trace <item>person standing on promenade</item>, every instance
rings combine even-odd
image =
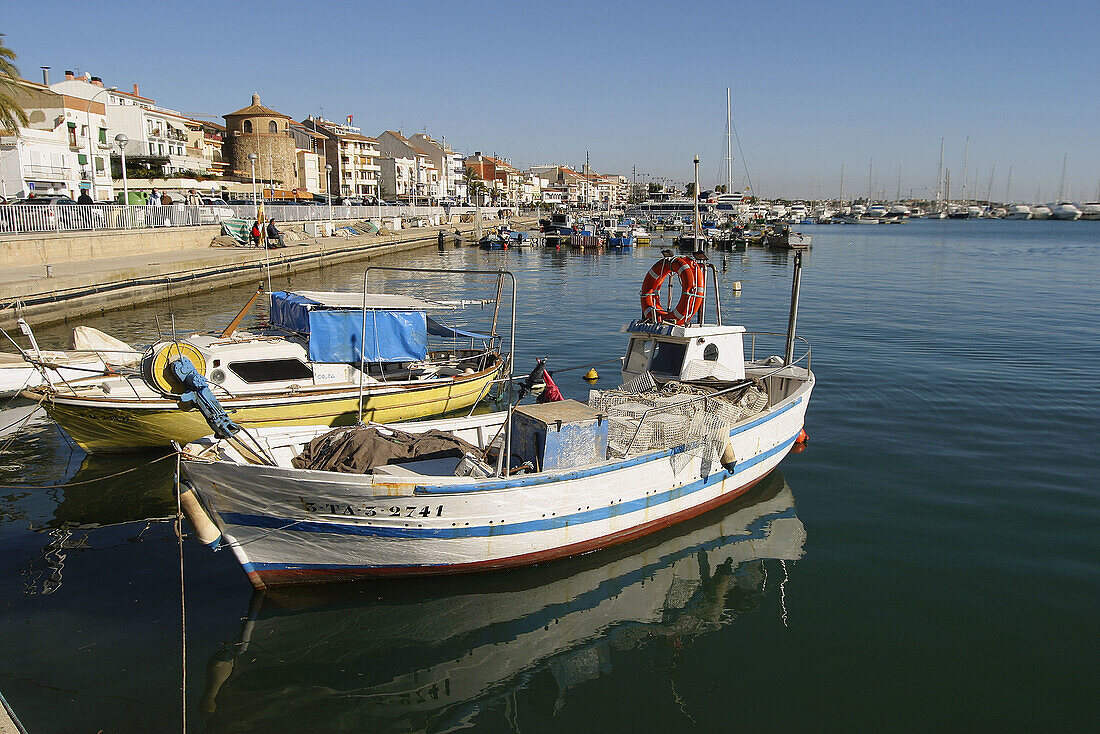
[[[77,200],[77,204],[86,205],[92,204],[94,203],[92,199],[89,194],[87,189],[81,191],[81,193]]]
[[[285,248],[286,246],[283,234],[279,231],[275,225],[276,220],[273,218],[269,220],[267,227],[267,248]]]

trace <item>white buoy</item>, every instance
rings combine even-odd
[[[733,295],[735,296],[739,295],[742,289],[742,281],[733,281],[731,288]]]
[[[182,512],[194,529],[196,537],[205,545],[216,547],[220,540],[221,532],[207,514],[192,490],[187,489],[180,492],[180,504]]]

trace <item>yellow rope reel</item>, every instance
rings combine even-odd
[[[186,342],[175,341],[154,344],[144,356],[141,363],[141,374],[146,384],[158,392],[168,395],[179,395],[187,390],[177,379],[170,369],[171,363],[182,357],[187,357],[194,365],[199,374],[206,375],[206,362],[201,352],[194,346]]]

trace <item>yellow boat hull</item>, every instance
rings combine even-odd
[[[198,410],[185,411],[165,400],[152,401],[144,406],[105,407],[102,402],[68,397],[50,397],[42,405],[73,441],[88,453],[102,453],[166,447],[173,441],[184,444],[210,434],[212,430]],[[486,396],[498,370],[491,370],[467,379],[457,379],[443,384],[409,387],[383,393],[364,393],[363,421],[390,423],[436,416],[469,408]],[[244,426],[313,425],[354,425],[358,419],[358,392],[341,391],[331,395],[304,395],[260,401],[255,398],[222,401],[234,422]]]

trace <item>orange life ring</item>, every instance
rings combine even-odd
[[[658,323],[671,323],[686,326],[699,310],[703,302],[705,294],[705,271],[702,265],[693,259],[682,257],[670,259],[663,259],[654,264],[644,278],[641,291],[641,302],[643,319],[654,320]],[[660,289],[664,282],[672,273],[676,274],[680,282],[682,293],[678,303],[671,311],[666,311],[662,306],[660,299]]]

